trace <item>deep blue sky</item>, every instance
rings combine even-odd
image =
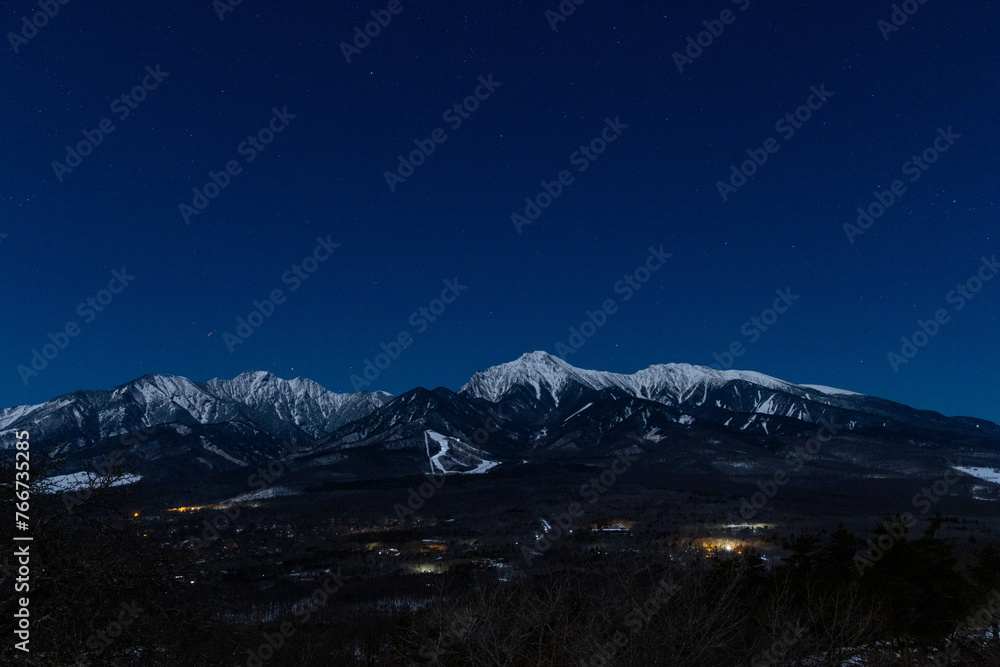
[[[475,371],[537,349],[552,351],[603,301],[614,298],[619,309],[568,361],[580,367],[627,372],[665,361],[710,364],[736,340],[746,351],[732,365],[796,382],[824,384],[874,394],[920,407],[999,421],[997,333],[1000,280],[989,282],[961,311],[946,296],[999,250],[998,7],[991,2],[928,2],[886,41],[876,23],[891,18],[888,3],[745,2],[637,3],[586,2],[553,32],[543,12],[558,4],[479,0],[436,7],[404,0],[401,12],[348,64],[338,46],[386,2],[280,3],[246,0],[221,22],[210,0],[96,5],[69,3],[15,53],[7,40],[3,111],[0,266],[5,287],[0,305],[0,406],[40,402],[74,389],[111,387],[147,373],[171,373],[202,380],[253,370],[308,377],[335,391],[352,391],[350,376],[405,330],[414,341],[370,386],[398,394],[417,385],[458,387]],[[243,170],[202,213],[185,225],[177,206],[234,158]],[[520,235],[510,218],[562,170],[571,170],[574,183]],[[383,173],[439,127],[448,137],[415,173],[391,193]],[[781,148],[725,203],[715,185],[772,136]],[[898,178],[908,189],[869,230],[850,243],[843,227]],[[223,336],[276,288],[288,298],[245,342],[229,352]],[[940,308],[950,319],[918,354],[895,372],[886,357]],[[116,127],[73,172],[58,180],[51,165],[106,117]],[[680,74],[672,55],[728,7],[736,19]],[[80,333],[26,386],[17,370],[71,321]],[[281,278],[327,235],[340,246],[295,293]],[[915,183],[901,169],[947,127],[962,137]],[[673,255],[628,302],[614,286],[661,245]],[[629,126],[583,174],[570,155],[601,133],[609,116]],[[787,288],[801,298],[753,343],[740,329]],[[296,117],[252,163],[237,148],[285,107]],[[501,85],[454,131],[441,115],[490,75]],[[468,288],[423,332],[408,321],[455,277]],[[110,105],[158,65],[168,76],[122,121]],[[96,295],[122,266],[136,279],[89,321],[76,306]],[[808,100],[812,85],[834,93],[789,139],[774,124]],[[36,4],[6,2],[0,27],[17,32]]]

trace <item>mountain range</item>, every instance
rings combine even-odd
[[[645,469],[745,479],[770,473],[787,462],[789,453],[812,441],[805,472],[858,478],[924,476],[954,458],[979,466],[1000,466],[1000,426],[981,419],[946,416],[862,394],[815,385],[795,384],[750,371],[720,370],[685,364],[655,365],[630,375],[581,369],[542,351],[476,373],[460,390],[416,388],[396,397],[384,392],[334,393],[307,379],[284,380],[264,372],[246,372],[233,379],[198,382],[170,375],[147,375],[109,390],[77,391],[41,404],[0,410],[0,452],[13,449],[15,431],[30,430],[33,450],[48,450],[60,460],[59,473],[86,471],[96,459],[117,451],[147,479],[167,481],[259,466],[292,454],[308,483],[351,482],[426,474],[485,474],[518,466],[600,466],[625,450],[643,457]]]

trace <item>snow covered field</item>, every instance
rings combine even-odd
[[[46,486],[45,493],[62,493],[100,485],[102,480],[98,477],[86,472],[80,472],[50,477],[42,481]],[[127,474],[114,482],[109,486],[120,486],[139,482],[142,476]]]
[[[1000,484],[1000,470],[991,468],[977,467],[963,467],[955,466],[954,468],[959,471],[964,473],[993,483]]]

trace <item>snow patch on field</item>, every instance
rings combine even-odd
[[[1000,470],[992,468],[978,467],[964,467],[954,466],[955,469],[968,475],[997,484],[1000,484]]]
[[[225,504],[232,504],[278,497],[285,496],[297,495],[297,491],[281,486],[276,486],[253,492],[249,492],[235,497],[225,501]]]
[[[45,486],[45,493],[61,493],[99,486],[103,479],[87,472],[79,472],[70,474],[50,477],[42,481]],[[110,484],[110,486],[120,486],[135,483],[141,480],[141,476],[128,474]]]

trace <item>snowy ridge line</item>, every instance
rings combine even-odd
[[[685,403],[700,395],[695,404],[702,404],[707,398],[709,389],[721,387],[735,380],[741,380],[755,385],[821,402],[837,396],[863,396],[854,392],[815,385],[798,385],[753,371],[721,370],[681,363],[654,365],[631,374],[586,370],[575,367],[560,358],[543,351],[523,354],[518,360],[498,365],[477,373],[460,389],[459,393],[496,402],[516,386],[530,386],[535,390],[536,398],[541,399],[544,389],[558,407],[559,392],[572,382],[594,390],[613,388],[623,390],[639,398],[650,399],[657,394],[664,394],[675,405]],[[807,388],[824,395],[814,397],[808,396]]]
[[[19,406],[0,410],[0,440],[7,445],[11,429],[24,428],[24,424],[43,430],[51,425],[72,424],[78,429],[93,418],[100,424],[100,431],[94,431],[95,437],[104,438],[159,424],[190,421],[205,424],[241,421],[255,422],[256,427],[280,421],[301,429],[313,437],[319,437],[386,404],[393,397],[385,392],[334,393],[307,379],[284,380],[266,372],[244,372],[231,380],[215,379],[204,382],[195,382],[181,376],[148,374],[127,383],[105,390],[85,390],[71,393],[39,405]],[[128,416],[138,414],[138,420]]]

